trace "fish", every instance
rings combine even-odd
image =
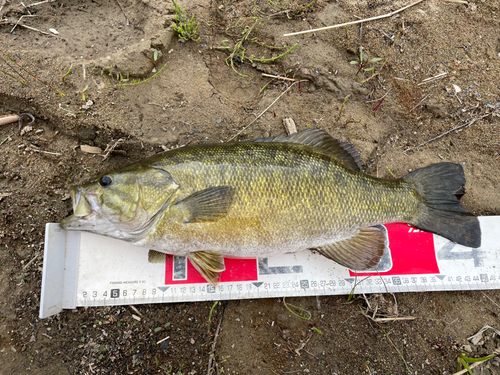
[[[316,251],[331,260],[352,270],[362,271],[375,267],[381,259],[385,245],[385,234],[378,225],[397,222],[407,223],[422,230],[435,233],[464,246],[475,248],[481,245],[481,232],[478,219],[459,202],[466,182],[462,165],[444,162],[415,170],[400,179],[382,179],[363,173],[360,155],[350,143],[338,141],[321,129],[308,129],[288,136],[282,135],[249,141],[187,146],[161,153],[98,177],[85,184],[69,188],[74,212],[59,223],[63,229],[86,231],[120,239],[148,249],[151,261],[163,254],[187,256],[193,265],[210,284],[216,285],[225,268],[223,257],[269,257],[301,251]]]

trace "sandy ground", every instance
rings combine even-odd
[[[491,353],[500,343],[490,332],[477,346],[466,341],[484,325],[498,326],[499,291],[397,294],[398,315],[417,317],[412,321],[395,321],[380,325],[359,314],[367,304],[362,298],[347,302],[347,297],[295,298],[286,301],[312,312],[311,323],[292,316],[279,299],[231,301],[218,304],[208,325],[211,302],[137,306],[144,319],[136,322],[129,307],[80,308],[43,320],[38,319],[45,222],[58,222],[72,211],[67,188],[109,170],[164,150],[182,145],[256,138],[283,133],[283,117],[293,117],[298,129],[322,128],[340,140],[352,142],[361,153],[365,171],[379,177],[402,176],[414,169],[442,161],[463,163],[468,183],[463,205],[478,215],[499,215],[500,120],[494,113],[500,106],[500,2],[427,0],[391,17],[342,28],[287,37],[282,34],[386,14],[407,5],[408,1],[317,1],[309,7],[306,1],[179,1],[180,5],[199,22],[198,41],[181,42],[170,26],[175,15],[169,2],[138,0],[61,1],[38,4],[13,0],[0,2],[0,116],[30,112],[36,117],[33,129],[20,135],[17,122],[0,128],[0,374],[206,373],[218,322],[222,322],[216,340],[212,373],[261,374],[453,374],[457,368],[457,357],[461,347],[474,357]],[[234,70],[224,62],[247,30],[254,26],[244,43],[245,55],[274,60],[267,64],[234,58]],[[81,144],[105,149],[123,139],[107,159],[81,151]],[[380,62],[365,65],[375,71],[360,71],[355,63],[362,48],[365,56],[383,58]],[[293,82],[263,77],[264,73],[300,80],[254,123],[246,126],[274,102]],[[492,361],[475,369],[475,374],[500,374],[498,362]],[[461,125],[466,126],[414,150],[406,151]],[[276,60],[288,48],[277,50],[268,46],[289,47],[298,44],[293,51]],[[166,65],[152,80],[154,64],[158,71]],[[170,340],[155,344],[168,335]],[[312,323],[323,335],[311,329]]]

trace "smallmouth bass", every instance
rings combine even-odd
[[[481,235],[478,219],[463,207],[456,196],[464,191],[465,179],[462,165],[442,162],[414,171],[401,179],[391,180],[376,178],[361,172],[359,155],[350,144],[338,142],[322,130],[307,130],[288,136],[284,135],[252,141],[183,147],[153,156],[145,160],[106,174],[83,185],[70,188],[74,213],[60,222],[63,229],[88,231],[124,240],[163,253],[188,256],[192,264],[210,283],[215,284],[224,268],[223,256],[248,257],[265,257],[308,249],[317,251],[332,260],[354,270],[365,270],[376,266],[382,256],[386,237],[375,225],[402,221],[469,247],[480,247]]]

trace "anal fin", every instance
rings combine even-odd
[[[151,263],[166,263],[166,256],[167,254],[153,250],[149,250],[148,255],[148,262]]]
[[[216,286],[219,280],[220,274],[222,272],[225,270],[225,266],[223,257],[220,253],[213,251],[202,251],[198,252],[191,253],[188,257],[194,267],[211,285]]]
[[[385,235],[383,231],[375,227],[369,227],[362,229],[350,238],[317,248],[316,250],[326,257],[350,269],[359,271],[369,269],[375,267],[379,262],[383,254],[385,246]]]

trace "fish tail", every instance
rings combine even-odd
[[[460,202],[458,197],[464,194],[465,179],[463,167],[459,164],[447,163],[438,163],[425,168],[415,170],[403,178],[415,184],[418,192],[423,199],[420,212],[415,221],[409,223],[423,230],[435,233],[457,243],[468,247],[477,248],[481,246],[481,231],[478,218],[469,212]]]

